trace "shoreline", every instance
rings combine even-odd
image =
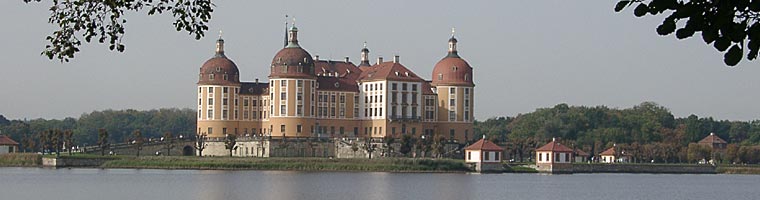
[[[33,154],[19,154],[1,161],[0,167],[75,168],[120,169],[192,170],[258,171],[290,171],[313,172],[379,172],[402,173],[476,173],[461,160],[418,158],[388,158],[366,159],[341,159],[296,157],[278,158],[202,157],[165,156],[157,157],[147,156],[143,157],[119,156],[80,155],[68,156],[63,155],[57,159],[53,156]],[[644,164],[629,163],[625,164],[575,164],[585,169],[571,172],[577,174],[613,173],[629,174],[737,174],[760,175],[760,165],[724,165],[710,166],[691,164]],[[517,173],[540,173],[525,164],[504,164],[504,170],[484,173],[482,174]]]

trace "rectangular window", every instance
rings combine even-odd
[[[473,152],[468,152],[468,158],[466,159],[471,160],[472,158],[471,157],[471,153]]]
[[[213,98],[208,98],[208,105],[211,105],[209,106],[214,105],[214,103]]]
[[[208,133],[206,134],[210,135],[213,134],[213,128],[212,127],[208,127]]]
[[[402,90],[405,91],[407,90],[407,83],[403,83],[402,86]]]
[[[228,93],[228,87],[223,87],[223,92],[224,94]]]
[[[207,118],[212,119],[213,119],[214,115],[213,117],[213,110],[208,110],[207,112],[208,112],[207,114]]]
[[[227,110],[223,110],[222,115],[222,119],[227,119],[228,117],[228,111]]]
[[[303,125],[299,124],[297,126],[297,132],[300,133],[302,132],[302,126]]]
[[[225,106],[228,105],[228,99],[227,98],[223,98],[222,102],[224,106],[225,104]]]
[[[297,115],[303,115],[303,105],[297,105]]]
[[[340,98],[340,103],[345,103],[345,98],[346,100],[345,95],[341,95]]]
[[[297,80],[297,87],[303,87],[303,80]]]
[[[412,84],[412,91],[417,91],[417,85],[416,84]]]
[[[393,83],[392,86],[392,90],[397,90],[397,83]]]
[[[285,127],[284,123],[282,126],[281,124],[281,133],[284,133],[286,128]]]
[[[450,129],[450,138],[448,139],[454,139],[455,135],[455,129]]]
[[[449,111],[449,121],[456,121],[456,115],[455,111]]]
[[[280,108],[280,116],[282,116],[286,115],[286,107],[285,105],[281,105]]]
[[[448,93],[452,94],[456,94],[456,88],[452,87],[450,88],[450,92]]]
[[[281,92],[280,99],[281,100],[287,100],[287,96],[285,92]]]
[[[249,103],[248,99],[244,99],[243,104],[243,106],[247,107],[249,104]]]

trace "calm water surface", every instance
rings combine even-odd
[[[637,199],[760,199],[760,176],[754,175],[665,175],[643,174],[584,174],[562,175],[512,174],[451,174],[318,172],[169,170],[95,169],[0,168],[0,199],[16,200],[33,199],[64,199],[68,200],[89,199],[103,200],[109,199],[185,200],[284,199],[472,199],[576,199],[582,200]]]

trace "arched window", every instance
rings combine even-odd
[[[443,76],[443,75],[439,73],[438,76],[438,80],[442,80]]]
[[[464,76],[464,80],[467,81],[469,80],[469,75],[467,72]]]

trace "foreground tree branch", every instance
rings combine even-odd
[[[210,0],[52,0],[53,5],[49,9],[51,13],[48,22],[59,27],[45,38],[49,42],[41,54],[51,59],[57,59],[63,62],[68,62],[76,53],[80,51],[79,47],[82,43],[82,38],[86,42],[96,41],[102,44],[108,44],[110,50],[124,51],[125,47],[122,41],[125,31],[124,25],[127,21],[124,16],[125,12],[136,12],[147,11],[147,15],[170,13],[175,19],[173,24],[177,31],[184,31],[194,36],[196,40],[200,39],[205,35],[214,5]],[[44,0],[22,0],[26,3],[35,2],[40,2]]]
[[[757,58],[760,47],[760,26],[758,22],[760,15],[760,0],[620,0],[615,7],[615,11],[619,12],[628,7],[635,7],[633,11],[634,16],[639,17],[647,15],[658,15],[663,14],[668,15],[656,29],[657,33],[664,36],[675,33],[676,38],[683,39],[691,37],[696,33],[701,32],[702,39],[707,44],[712,44],[714,48],[720,52],[724,52],[724,64],[734,66],[745,57],[743,52],[747,51],[746,58],[751,61]]]

